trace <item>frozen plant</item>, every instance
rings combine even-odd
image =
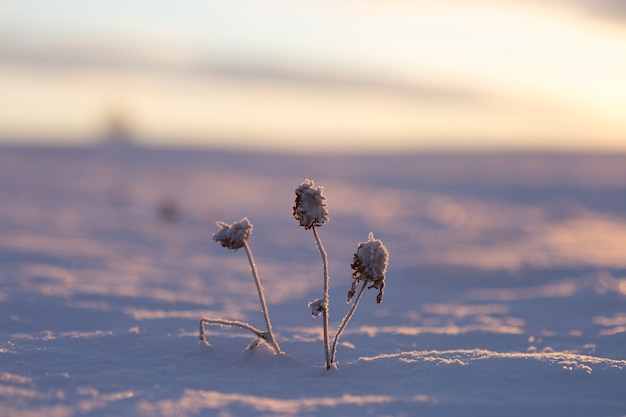
[[[295,191],[296,197],[293,209],[293,215],[306,230],[311,229],[313,232],[317,246],[321,255],[323,263],[323,297],[310,302],[309,305],[313,317],[317,317],[321,314],[323,318],[323,331],[326,369],[330,368],[331,364],[329,336],[329,284],[328,259],[327,255],[319,235],[317,228],[323,225],[328,219],[328,212],[326,204],[326,198],[323,193],[323,187],[315,185],[314,181],[305,178],[305,181],[297,187]]]
[[[249,346],[256,346],[261,339],[269,343],[276,354],[282,353],[273,333],[263,289],[252,253],[247,241],[252,231],[253,227],[248,219],[245,217],[238,222],[233,223],[232,225],[222,222],[216,223],[219,228],[218,232],[213,235],[213,240],[220,243],[224,247],[231,250],[237,250],[243,247],[247,254],[251,270],[256,286],[265,320],[267,331],[262,331],[247,323],[239,321],[216,318],[202,317],[200,321],[200,340],[206,343],[206,339],[204,325],[208,324],[226,326],[234,326],[243,328],[257,335],[257,339]]]
[[[359,286],[360,280],[362,283],[355,300],[347,314],[343,318],[338,328],[333,340],[331,357],[330,362],[331,366],[335,366],[335,360],[337,345],[338,341],[346,326],[354,314],[362,296],[366,288],[369,289],[374,288],[379,290],[376,300],[377,303],[381,303],[384,294],[385,278],[389,257],[389,253],[382,241],[374,238],[373,233],[369,233],[368,242],[359,242],[351,267],[354,271],[352,276],[353,280],[351,287],[348,293],[348,304],[352,300]]]
[[[315,226],[322,226],[328,219],[328,212],[326,204],[326,198],[323,194],[323,186],[315,186],[314,181],[306,179],[295,191],[296,195],[295,205],[293,211],[294,216],[306,230],[315,228]]]
[[[296,197],[293,212],[294,217],[305,230],[312,230],[323,264],[323,296],[308,303],[313,317],[323,316],[323,333],[325,357],[325,369],[336,368],[335,360],[338,341],[353,316],[366,289],[376,288],[378,292],[375,302],[380,303],[383,297],[385,284],[385,276],[388,265],[389,253],[381,240],[375,239],[371,232],[367,241],[359,243],[351,266],[354,271],[352,275],[353,281],[348,294],[348,304],[357,295],[348,312],[341,321],[331,343],[329,331],[329,267],[328,258],[317,229],[328,221],[328,211],[323,187],[317,186],[312,180],[306,179],[295,190]],[[200,340],[206,343],[205,324],[240,327],[253,333],[258,337],[249,347],[253,347],[262,342],[267,342],[277,355],[282,353],[273,333],[265,299],[258,272],[249,246],[247,241],[254,227],[246,217],[232,224],[217,222],[219,229],[213,236],[213,240],[220,243],[224,247],[231,250],[245,249],[256,286],[265,320],[267,331],[262,331],[245,322],[217,318],[203,317],[200,321]]]

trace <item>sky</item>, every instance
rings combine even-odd
[[[9,143],[82,144],[105,140],[119,126],[136,143],[161,146],[197,146],[313,153],[338,152],[361,153],[376,152],[517,150],[626,152],[626,3],[615,0],[457,0],[423,1],[237,0],[226,1],[196,0],[58,0],[51,2],[28,0],[3,0],[0,6],[0,142]]]

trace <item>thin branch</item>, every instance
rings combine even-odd
[[[347,314],[345,315],[340,324],[334,337],[332,345],[332,354],[330,362],[332,364],[335,360],[336,352],[338,341],[340,337],[348,323],[351,319],[354,314],[366,287],[367,281],[363,281],[363,284],[355,300]]]
[[[253,333],[258,337],[267,340],[267,332],[264,332],[247,323],[239,321],[217,318],[202,317],[199,324],[200,326],[200,333],[199,337],[201,342],[206,342],[206,338],[204,326],[205,322],[207,324],[234,327],[239,327],[247,330]]]
[[[323,261],[324,277],[324,291],[323,295],[324,299],[324,303],[322,312],[323,316],[324,347],[325,351],[325,363],[326,369],[330,369],[331,360],[329,338],[329,285],[330,277],[329,279],[328,257],[316,228],[313,225],[312,228],[316,241],[319,250]]]
[[[266,340],[270,343],[276,354],[280,354],[282,352],[275,338],[273,333],[265,298],[263,288],[261,284],[257,268],[253,257],[252,252],[246,240],[244,240],[244,247],[246,251],[248,258],[250,266],[251,271],[254,278],[260,300],[261,305],[265,320],[267,329],[267,336]]]

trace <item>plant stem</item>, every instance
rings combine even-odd
[[[313,225],[312,228],[316,241],[319,250],[322,258],[324,271],[324,307],[322,312],[323,316],[324,350],[325,348],[325,365],[326,369],[329,369],[331,365],[330,346],[329,341],[329,282],[330,281],[328,269],[328,258],[327,253],[324,248],[316,228]]]
[[[338,341],[340,337],[348,323],[351,319],[354,314],[366,287],[368,281],[363,281],[363,284],[355,300],[347,314],[345,315],[340,324],[334,337],[332,345],[332,354],[331,358],[330,363],[333,364],[335,360],[336,353]]]
[[[266,324],[268,341],[269,341],[276,354],[282,353],[273,333],[265,298],[262,286],[260,280],[257,268],[250,248],[246,240],[244,240],[244,247],[246,251],[248,258],[250,266],[251,271],[254,278]]]
[[[217,318],[215,319],[207,317],[202,317],[200,321],[200,340],[206,342],[206,338],[205,334],[204,323],[208,324],[224,326],[231,326],[240,327],[244,329],[248,330],[256,335],[261,338],[266,339],[267,333],[260,330],[247,323],[239,321],[230,320]]]

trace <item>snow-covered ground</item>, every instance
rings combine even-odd
[[[508,156],[432,155],[389,157],[304,157],[216,152],[131,149],[2,149],[0,159],[0,416],[192,416],[196,415],[451,416],[626,416],[626,156]],[[351,282],[351,261],[358,244],[372,231],[389,248],[390,260],[383,303],[375,304],[376,290],[367,291],[338,348],[338,369],[325,372],[321,319],[312,318],[306,303],[322,295],[322,263],[311,231],[300,227],[292,215],[295,189],[307,177],[324,186],[331,220],[318,229],[330,257],[330,318],[332,331],[349,308],[345,301]],[[211,240],[218,220],[232,223],[246,215],[255,227],[249,239],[264,286],[272,323],[284,355],[274,356],[266,349],[244,350],[254,338],[242,329],[207,326],[209,346],[198,342],[198,319],[204,315],[246,321],[261,329],[265,325],[244,251],[230,252]]]

